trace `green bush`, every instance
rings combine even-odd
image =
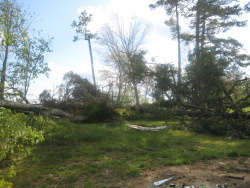
[[[52,122],[50,126],[46,127],[44,135],[45,141],[46,144],[50,144],[63,145],[72,144],[78,142],[79,138],[79,131],[77,131],[78,127],[77,124],[74,124],[68,121],[69,120],[65,120],[60,123],[60,124],[53,123]]]
[[[16,162],[14,161],[20,160],[29,155],[31,151],[32,146],[36,145],[44,140],[44,133],[49,132],[48,128],[51,122],[46,119],[42,117],[30,116],[20,113],[13,114],[10,110],[0,107],[0,165],[4,169],[1,171],[0,169],[0,187],[12,187],[12,183],[7,180],[15,176],[15,172],[12,167],[8,167]]]
[[[211,116],[213,117],[193,118],[191,125],[190,123],[192,129],[198,132],[202,132],[215,134],[216,135],[225,136],[225,135],[234,137],[239,138],[249,138],[250,136],[250,127],[249,120],[245,119],[241,119],[227,118],[219,116]]]
[[[129,107],[124,110],[126,111],[123,111],[122,115],[125,119],[130,120],[141,120],[141,119],[145,120],[149,120],[158,121],[163,120],[161,121],[167,120],[173,118],[173,114],[168,111],[164,110],[166,109],[160,108],[151,107],[148,105],[146,106],[142,106],[138,109],[134,106]]]
[[[44,139],[43,136],[43,132],[42,130],[38,130],[34,128],[28,124],[29,120],[29,117],[25,115],[20,113],[16,114],[14,114],[9,110],[2,108],[0,108],[0,144],[1,142],[0,149],[0,162],[5,159],[9,159],[13,158],[16,159],[20,159],[27,155],[29,152],[30,146],[31,146],[40,142]]]
[[[107,122],[119,119],[120,116],[119,113],[110,107],[109,107],[104,103],[98,103],[94,104],[89,104],[82,107],[81,113],[87,116],[87,121],[90,122]]]

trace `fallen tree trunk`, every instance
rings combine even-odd
[[[196,116],[205,116],[211,113],[212,112],[202,111],[203,110],[199,111],[193,111],[179,110],[165,109],[157,108],[153,108],[142,106],[140,106],[139,109],[141,113],[153,113],[157,114],[161,113],[172,114],[178,116],[182,116],[186,115],[191,117]]]
[[[53,116],[57,116],[62,118],[66,118],[72,121],[79,122],[86,120],[86,117],[84,116],[74,116],[59,109],[47,108],[41,105],[30,104],[20,103],[4,100],[0,100],[0,107],[2,107],[17,111],[18,112],[28,112],[32,111],[33,112],[37,115],[41,115],[47,117]]]
[[[153,113],[157,114],[162,113],[171,114],[177,116],[186,116],[184,115],[191,117],[207,117],[215,115],[213,111],[198,110],[194,111],[180,110],[164,109],[158,108],[153,108],[142,106],[140,106],[139,109],[141,113]],[[235,113],[226,113],[220,114],[222,117],[227,118],[231,118],[238,119],[243,117],[246,119],[250,119],[250,115],[246,113],[246,114],[240,116],[240,115],[234,112]]]

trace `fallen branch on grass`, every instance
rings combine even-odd
[[[137,130],[146,131],[159,131],[169,128],[167,126],[163,126],[153,127],[147,127],[136,125],[126,125],[126,126]]]
[[[231,176],[225,176],[225,177],[234,179],[243,180],[244,180],[245,177],[243,176],[244,177]]]

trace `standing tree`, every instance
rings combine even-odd
[[[146,68],[146,61],[144,58],[145,52],[142,48],[146,35],[148,31],[141,23],[135,20],[132,20],[128,23],[124,23],[123,19],[117,15],[114,15],[111,25],[107,24],[103,27],[100,33],[99,38],[99,43],[105,47],[105,51],[104,56],[105,60],[117,70],[118,74],[118,79],[120,79],[119,84],[123,83],[121,79],[127,78],[128,82],[133,86],[136,101],[136,105],[139,106],[140,102],[139,101],[138,84],[142,81]]]
[[[15,62],[12,66],[12,70],[10,73],[10,85],[11,83],[13,89],[19,89],[17,88],[18,86],[21,94],[21,99],[27,103],[29,103],[27,96],[26,98],[29,89],[31,80],[37,78],[39,74],[45,74],[47,77],[50,70],[47,63],[44,62],[44,53],[48,52],[52,52],[51,51],[49,47],[52,41],[52,39],[47,40],[41,37],[39,32],[37,37],[31,38],[27,36],[26,35],[22,37],[21,43],[21,47],[17,50],[16,54],[17,62]]]
[[[242,27],[246,25],[246,21],[240,21],[235,18],[243,13],[243,10],[237,2],[236,0],[229,1],[219,0],[215,1],[207,0],[197,0],[193,5],[187,15],[192,19],[191,23],[190,28],[194,31],[193,34],[183,34],[183,40],[194,42],[194,49],[193,54],[190,54],[190,58],[191,64],[189,69],[190,71],[190,77],[193,81],[193,97],[197,99],[197,102],[201,104],[205,100],[204,96],[206,96],[207,92],[212,91],[207,86],[209,79],[204,77],[204,71],[206,72],[211,69],[222,69],[223,74],[219,74],[221,78],[228,69],[238,66],[238,67],[243,66],[246,61],[249,57],[241,53],[242,46],[237,40],[230,38],[222,38],[218,37],[219,33],[227,31],[233,27]],[[211,76],[214,74],[209,74],[206,76]]]
[[[73,41],[75,42],[79,40],[83,39],[88,41],[90,54],[91,62],[92,74],[93,78],[93,82],[95,89],[96,90],[97,90],[96,85],[95,74],[94,69],[93,58],[91,44],[91,39],[94,38],[95,35],[90,33],[89,29],[88,31],[87,28],[88,24],[90,23],[92,19],[92,15],[90,14],[88,15],[86,11],[87,10],[84,10],[79,17],[79,22],[73,21],[72,25],[70,25],[74,28],[76,28],[76,36],[74,36],[74,40]]]
[[[17,3],[15,0],[1,0],[0,3],[0,35],[1,47],[0,52],[1,50],[1,57],[0,55],[2,65],[1,72],[0,94],[0,100],[4,99],[5,88],[8,64],[8,63],[12,57],[13,58],[13,52],[14,54],[16,48],[18,48],[18,41],[20,38],[22,34],[26,34],[27,28],[25,28],[25,23],[26,21],[24,17],[24,13],[23,13],[21,8]]]
[[[31,80],[35,78],[40,74],[45,74],[49,71],[48,64],[44,62],[44,52],[50,52],[49,45],[51,42],[51,38],[47,41],[40,37],[40,32],[38,37],[30,37],[30,28],[32,21],[32,17],[27,12],[23,10],[21,6],[17,4],[16,0],[0,0],[0,39],[1,43],[0,52],[0,57],[2,64],[1,74],[0,93],[0,99],[3,100],[7,96],[22,97],[20,98],[28,104],[27,95]],[[5,91],[11,91],[8,93]],[[7,82],[8,84],[8,89],[7,86]]]
[[[181,14],[184,10],[185,6],[187,6],[188,2],[187,0],[158,0],[155,4],[151,4],[150,7],[154,9],[158,7],[163,7],[166,11],[166,12],[169,17],[169,19],[165,22],[169,27],[170,25],[173,37],[173,38],[177,38],[178,46],[178,82],[180,85],[181,81],[181,46],[180,27],[180,12]]]
[[[189,55],[190,64],[186,68],[186,73],[183,78],[181,87],[177,87],[171,78],[173,74],[167,70],[161,69],[163,73],[157,76],[157,89],[163,92],[169,92],[174,93],[178,102],[189,111],[194,110],[200,116],[193,119],[209,131],[213,131],[219,134],[224,134],[230,131],[236,131],[245,132],[249,135],[249,113],[245,109],[250,106],[249,80],[243,73],[241,68],[250,65],[250,56],[243,53],[243,46],[236,40],[230,37],[223,37],[230,28],[235,27],[245,27],[246,21],[239,20],[239,16],[245,11],[236,0],[225,1],[223,0],[198,0],[189,5],[190,9],[185,14],[190,21],[190,33],[181,33],[182,39],[193,44],[194,50]],[[168,87],[163,84],[168,82]],[[213,126],[218,124],[218,128]],[[219,34],[225,33],[223,36]]]

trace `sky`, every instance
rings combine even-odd
[[[169,29],[164,23],[166,15],[163,9],[159,8],[155,10],[150,10],[148,5],[155,2],[155,0],[18,0],[28,11],[35,14],[36,18],[32,25],[32,27],[38,30],[43,30],[44,37],[54,37],[51,47],[52,53],[45,54],[45,60],[49,65],[51,71],[48,78],[42,74],[39,78],[32,81],[28,96],[31,100],[38,98],[40,93],[45,89],[49,90],[56,91],[56,86],[60,85],[64,73],[72,71],[81,75],[82,77],[87,78],[92,82],[91,66],[87,40],[82,40],[77,42],[73,42],[73,38],[75,34],[75,29],[71,27],[73,20],[78,21],[78,17],[81,11],[86,10],[88,13],[93,15],[93,20],[89,27],[92,32],[97,34],[103,24],[109,22],[111,15],[117,13],[121,15],[125,15],[131,17],[135,17],[144,24],[150,25],[150,31],[145,43],[144,48],[148,51],[147,58],[157,57],[157,61],[161,63],[173,63],[177,62],[177,42],[173,41]],[[99,86],[102,82],[99,71],[106,68],[105,64],[102,62],[98,45],[93,40],[92,43],[94,64],[97,84]],[[250,53],[250,40],[249,35],[250,31],[250,27],[232,30],[231,35],[245,45],[245,49]],[[189,49],[186,47],[183,54],[183,59],[185,63],[185,53]],[[244,18],[250,20],[249,14]],[[241,2],[246,2],[249,0],[241,0]]]

